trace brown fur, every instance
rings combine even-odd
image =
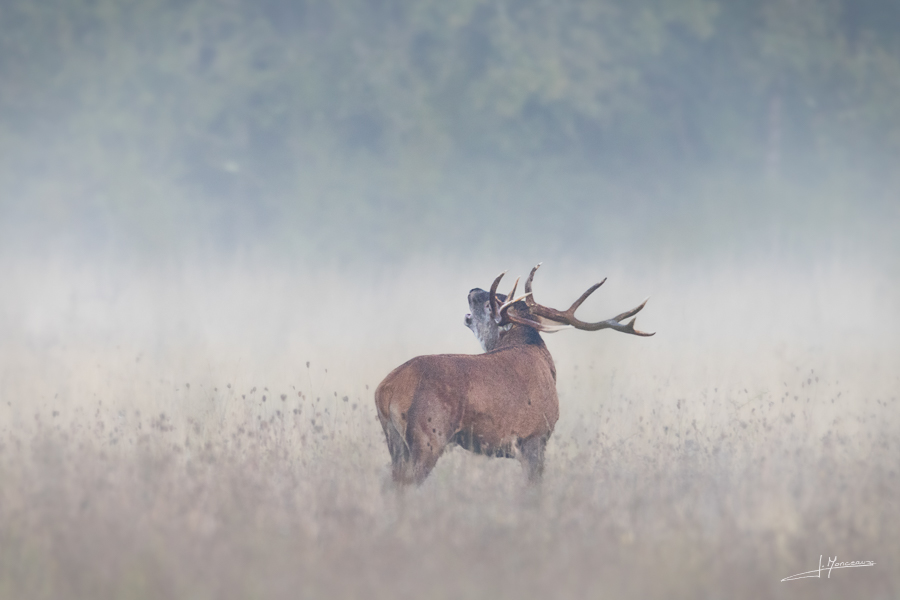
[[[514,325],[507,331],[502,331],[495,349],[480,355],[437,355],[416,357],[392,371],[375,390],[375,402],[392,459],[394,481],[401,483],[420,483],[426,478],[449,443],[455,443],[481,454],[519,458],[531,480],[539,479],[543,469],[544,447],[559,417],[555,367],[551,356],[538,332],[526,326]]]
[[[500,457],[517,457],[523,465],[531,482],[540,479],[543,469],[545,447],[559,416],[555,365],[539,332],[553,332],[563,326],[590,331],[609,329],[645,337],[655,335],[634,329],[634,320],[622,322],[642,310],[646,302],[611,319],[590,323],[577,319],[574,312],[606,279],[592,286],[564,312],[534,302],[531,287],[538,264],[532,270],[525,284],[525,296],[514,298],[518,280],[508,296],[496,293],[503,273],[494,280],[490,292],[477,288],[470,290],[468,297],[470,312],[465,318],[465,325],[471,329],[486,352],[481,355],[433,355],[414,358],[391,372],[376,389],[375,401],[392,460],[394,482],[420,484],[426,478],[449,443],[455,443],[477,453]]]

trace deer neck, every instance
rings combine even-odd
[[[527,348],[537,350],[537,353],[529,352],[527,354],[547,366],[554,382],[556,381],[556,371],[554,362],[550,353],[537,330],[526,326],[514,325],[506,331],[502,331],[498,342],[493,351],[501,351],[507,349],[516,348],[523,349]]]
[[[516,324],[512,324],[506,331],[501,330],[499,340],[493,349],[497,350],[514,346],[533,345],[544,347],[544,343],[539,332],[530,327]]]

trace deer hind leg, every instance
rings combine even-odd
[[[544,466],[544,460],[547,437],[542,435],[537,435],[527,438],[521,438],[518,442],[518,457],[526,473],[530,483],[539,483],[542,477]]]
[[[434,409],[411,411],[409,424],[407,429],[410,461],[410,468],[407,482],[419,485],[425,480],[432,470],[452,437],[451,432],[452,428],[446,411]],[[422,402],[423,406],[428,406],[428,402]]]
[[[436,439],[424,438],[414,440],[411,446],[411,459],[407,482],[421,485],[433,469],[437,461],[443,452],[444,444],[440,444]]]
[[[406,480],[410,464],[410,452],[406,441],[394,425],[389,419],[382,423],[392,463],[392,477],[395,482],[400,483]]]

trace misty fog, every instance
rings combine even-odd
[[[900,589],[898,511],[900,190],[900,9],[894,1],[499,2],[157,1],[8,0],[0,12],[0,598],[323,597],[895,597]],[[481,352],[463,318],[470,288],[488,288],[496,275],[524,276],[541,261],[533,292],[540,303],[564,309],[593,283],[609,278],[578,312],[585,321],[608,318],[650,297],[637,322],[656,336],[644,339],[611,331],[543,334],[556,365],[561,416],[548,445],[544,482],[528,488],[518,462],[447,450],[423,486],[398,493],[390,482],[390,458],[372,400],[375,387],[393,368],[417,355]],[[799,581],[780,580],[817,567],[820,555],[877,564]]]

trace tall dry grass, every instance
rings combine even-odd
[[[397,494],[389,484],[388,453],[375,415],[371,390],[391,368],[418,353],[477,352],[477,344],[462,324],[467,289],[487,285],[502,264],[462,265],[423,263],[369,272],[196,263],[165,267],[22,259],[0,263],[0,509],[0,598],[265,598],[374,597],[406,598],[651,597],[895,598],[900,594],[900,480],[897,463],[900,404],[898,285],[882,271],[836,260],[813,265],[729,264],[661,268],[653,265],[545,265],[534,287],[541,303],[564,305],[600,276],[611,278],[583,310],[586,318],[607,317],[653,294],[638,322],[659,335],[644,340],[611,332],[563,332],[546,338],[558,365],[561,417],[549,446],[545,479],[539,491],[527,488],[517,463],[449,450],[423,487]],[[815,568],[820,555],[877,562],[874,567],[836,571],[828,578],[781,583],[781,578]]]

